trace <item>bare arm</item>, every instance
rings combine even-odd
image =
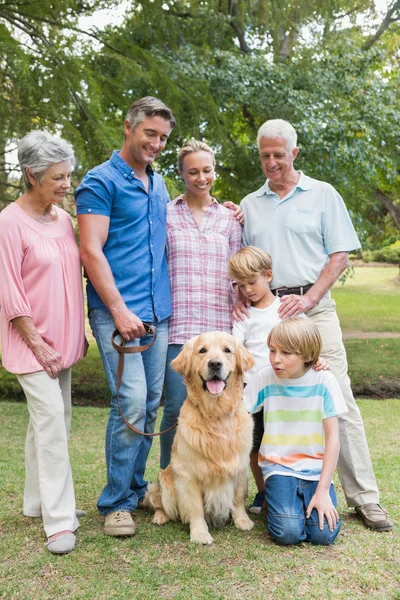
[[[106,257],[103,252],[103,247],[107,239],[109,230],[109,218],[102,215],[94,215],[82,214],[77,216],[80,235],[80,246],[81,258],[91,282],[102,300],[113,316],[116,327],[124,338],[128,340],[144,336],[146,332],[140,319],[128,309],[116,286],[112,272]]]
[[[318,511],[320,529],[323,530],[324,516],[326,517],[330,531],[335,529],[339,516],[330,498],[329,491],[333,475],[336,468],[339,454],[339,426],[337,417],[332,417],[324,420],[325,447],[322,470],[319,482],[316,491],[307,508],[306,517],[309,518],[314,507]]]
[[[50,377],[55,379],[60,371],[64,368],[62,357],[59,353],[45,342],[33,324],[32,318],[24,316],[13,318],[12,323],[18,331],[23,339],[32,351],[36,359]]]
[[[341,274],[348,266],[348,252],[338,252],[330,255],[329,261],[322,271],[318,279],[306,294],[302,296],[293,294],[283,297],[280,305],[279,312],[281,318],[293,317],[297,316],[300,312],[306,312],[315,306],[324,295],[333,285]]]

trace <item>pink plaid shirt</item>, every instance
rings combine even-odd
[[[182,344],[192,337],[208,331],[224,331],[232,333],[232,290],[227,269],[228,261],[231,255],[240,249],[241,243],[242,228],[236,220],[232,211],[222,206],[214,199],[204,215],[199,227],[192,215],[183,197],[179,197],[167,205],[167,258],[172,300],[172,315],[169,320],[169,344]]]

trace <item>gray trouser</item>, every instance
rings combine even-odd
[[[349,411],[339,418],[340,442],[340,451],[338,463],[338,473],[349,506],[353,507],[369,503],[379,503],[379,494],[373,470],[361,415],[353,396],[348,375],[348,369],[346,353],[342,339],[342,334],[334,300],[328,297],[323,297],[317,305],[306,314],[313,321],[318,328],[322,338],[322,350],[321,357],[329,363],[332,372],[338,381]]]

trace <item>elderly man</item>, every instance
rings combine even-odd
[[[271,286],[272,292],[282,298],[280,312],[282,318],[293,317],[304,311],[317,325],[323,341],[322,357],[327,360],[340,385],[349,410],[340,420],[340,454],[338,464],[339,477],[349,506],[354,507],[366,526],[378,531],[386,531],[393,528],[385,510],[379,505],[379,495],[373,471],[361,416],[353,396],[347,371],[347,361],[339,322],[329,290],[348,265],[348,251],[361,247],[342,199],[338,193],[330,184],[313,179],[293,167],[298,153],[296,132],[290,123],[279,119],[267,121],[260,127],[257,138],[262,167],[267,180],[260,189],[244,198],[241,205],[245,218],[243,237],[244,244],[258,246],[273,257],[273,279]],[[237,303],[236,316],[243,318],[244,306]]]
[[[124,423],[119,413],[116,397],[118,354],[111,344],[112,333],[117,328],[129,346],[147,344],[150,340],[142,322],[156,325],[158,334],[155,343],[144,353],[127,354],[119,395],[121,405],[127,420],[139,430],[148,433],[153,432],[163,384],[168,338],[167,320],[171,313],[170,292],[165,254],[166,234],[166,213],[168,194],[163,178],[152,170],[151,165],[164,148],[175,123],[171,110],[156,98],[146,97],[134,102],[128,112],[124,125],[125,139],[120,152],[115,151],[109,160],[88,172],[76,191],[76,198],[82,260],[89,278],[87,292],[90,323],[99,348],[112,397],[106,440],[107,483],[98,501],[98,509],[105,517],[105,534],[115,536],[126,536],[135,534],[135,526],[131,515],[144,496],[147,486],[144,475],[152,438],[132,432]]]

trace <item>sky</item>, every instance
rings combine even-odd
[[[102,29],[109,24],[117,25],[121,23],[130,4],[129,0],[122,0],[117,6],[112,9],[105,9],[97,11],[89,17],[82,17],[80,20],[80,27],[83,29],[89,29],[94,26],[100,29]],[[378,11],[382,13],[385,13],[392,0],[375,0],[375,5]]]

